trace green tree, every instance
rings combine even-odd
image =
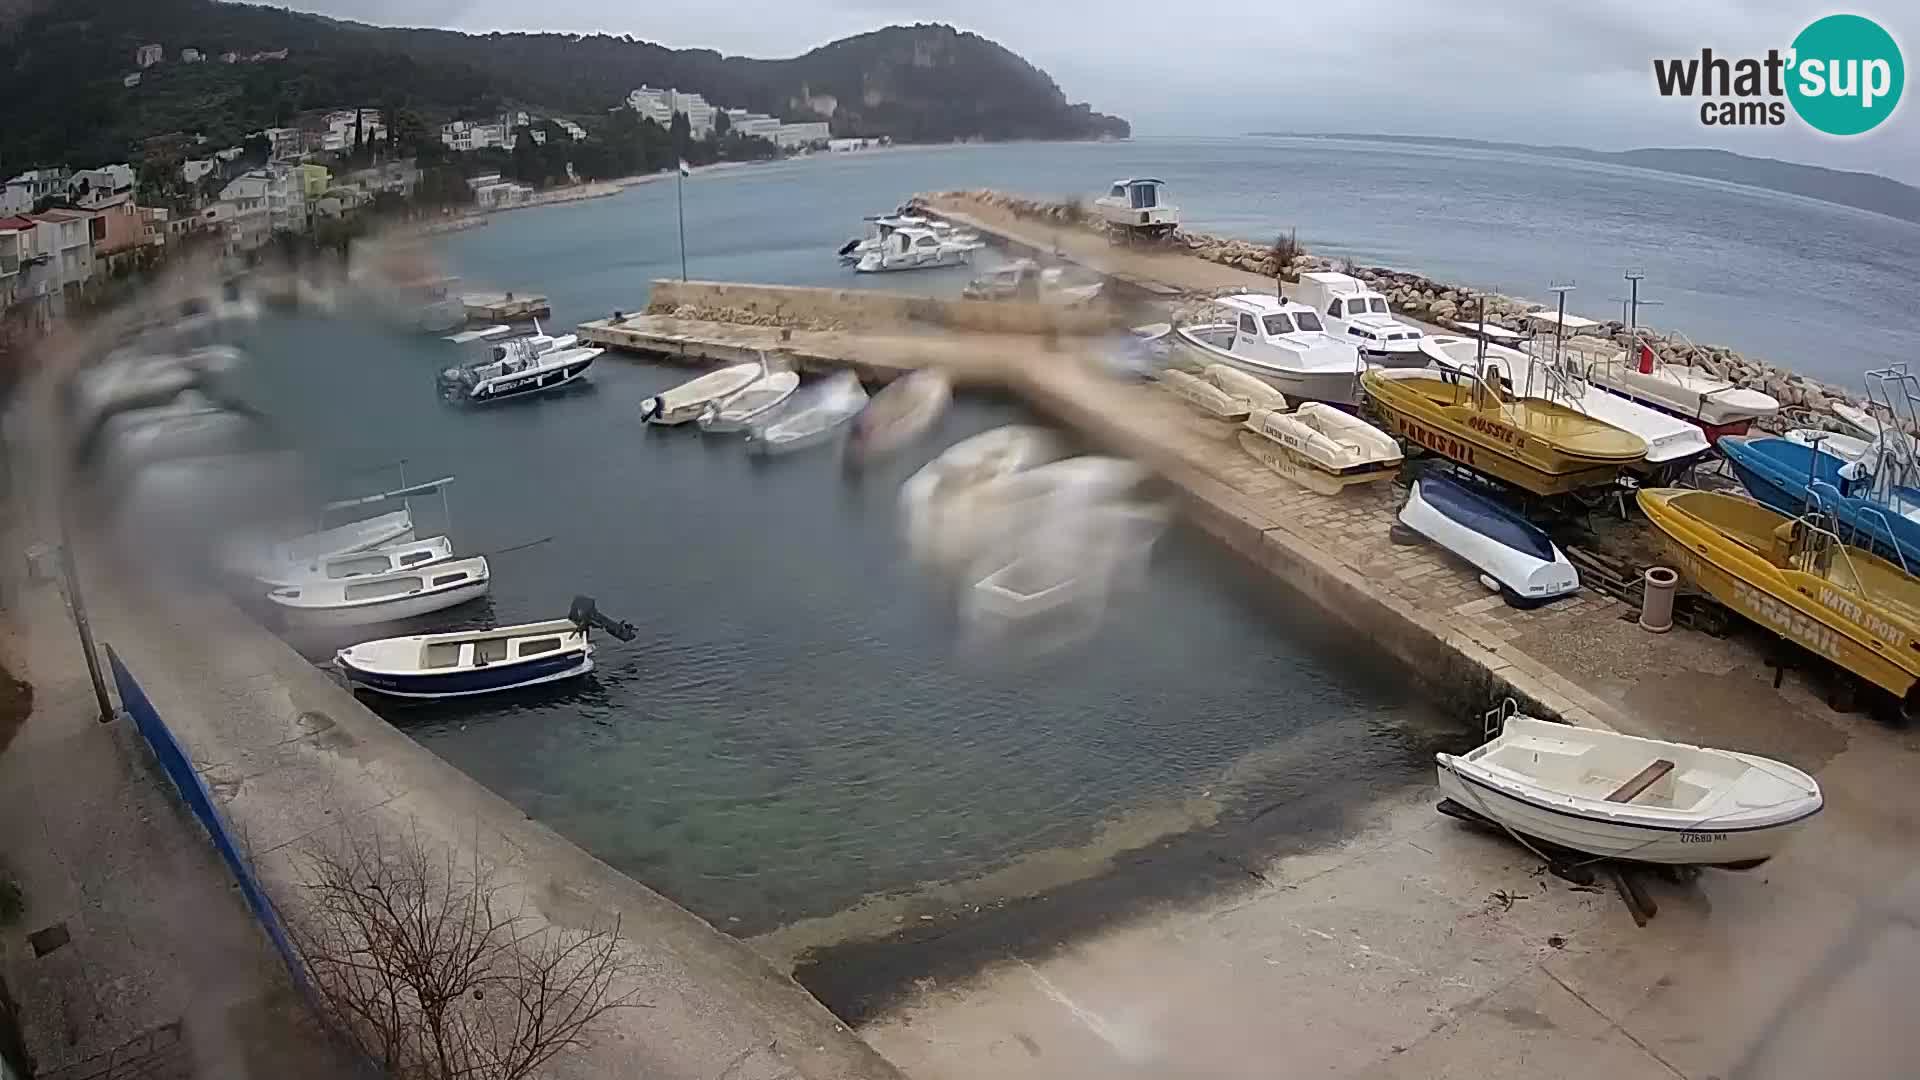
[[[671,138],[671,148],[681,159],[688,156],[691,140],[691,130],[689,118],[683,112],[675,111],[672,116],[669,131]]]
[[[724,108],[714,110],[714,133],[717,139],[723,141],[732,129],[732,121]]]

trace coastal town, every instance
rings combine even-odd
[[[1920,377],[1890,325],[1920,267],[1920,187],[1790,161],[1726,155],[1687,173],[1577,148],[1313,133],[1139,136],[988,37],[941,24],[883,27],[773,61],[613,34],[394,28],[214,0],[169,0],[157,16],[94,0],[25,0],[14,83],[74,69],[70,120],[49,122],[40,97],[0,109],[0,547],[0,1015],[0,1080],[659,1078],[663,1080],[1110,1080],[1115,1077],[1644,1080],[1915,1075],[1898,1004],[1916,984],[1920,792]]]

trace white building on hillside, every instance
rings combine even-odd
[[[485,123],[476,123],[468,121],[456,121],[443,126],[441,135],[444,145],[458,153],[490,148],[509,147],[509,130],[505,122]]]
[[[778,126],[771,135],[774,142],[783,149],[792,149],[827,143],[831,137],[829,124],[825,122],[806,122],[804,123],[785,123]]]
[[[664,90],[643,86],[629,93],[628,105],[642,116],[653,120],[664,127],[670,127],[673,114],[677,112],[687,115],[690,133],[693,138],[704,138],[713,130],[716,108],[698,93],[683,93],[673,89]]]
[[[779,120],[765,114],[756,113],[743,109],[726,109],[731,131],[742,135],[770,139],[774,138],[774,132],[782,126]]]
[[[196,184],[201,180],[215,171],[216,167],[216,161],[212,159],[188,159],[182,163],[180,172],[183,180],[190,185]]]
[[[181,49],[181,59],[183,63],[200,63],[205,59],[204,55],[200,50],[189,47]]]
[[[137,66],[144,69],[164,61],[164,48],[159,44],[147,44],[139,47],[136,52],[136,60]]]
[[[651,88],[644,85],[628,94],[628,106],[644,118],[651,119],[662,127],[670,126],[675,91]]]
[[[582,126],[572,121],[564,119],[557,119],[553,122],[560,127],[572,141],[581,141],[587,138],[587,132]]]
[[[347,110],[330,111],[323,119],[326,129],[321,141],[321,149],[332,152],[348,152],[355,148],[356,129],[363,146],[384,140],[388,134],[381,112],[375,109]]]
[[[19,214],[29,212],[40,199],[66,194],[69,172],[64,168],[42,168],[24,172],[10,179],[0,191],[0,214]]]
[[[116,164],[96,169],[82,170],[71,175],[67,189],[69,199],[81,210],[99,210],[120,205],[132,200],[135,186],[135,171],[127,164]]]

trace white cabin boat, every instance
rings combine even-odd
[[[750,431],[747,437],[748,450],[757,454],[771,455],[791,452],[825,443],[843,426],[854,419],[868,404],[869,396],[857,377],[852,372],[840,372],[795,397],[788,407],[775,419]]]
[[[874,395],[869,405],[854,421],[847,446],[851,461],[861,464],[895,453],[928,433],[944,414],[951,401],[953,385],[945,373],[935,369],[919,369],[900,377]]]
[[[1765,419],[1777,414],[1781,403],[1765,393],[1740,386],[1701,369],[1667,363],[1654,356],[1649,347],[1641,346],[1647,350],[1634,358],[1625,350],[1606,360],[1589,364],[1586,374],[1589,380],[1614,393],[1697,423],[1705,429],[1711,442],[1723,436],[1745,434],[1755,420]]]
[[[442,610],[486,596],[491,579],[485,557],[472,557],[383,574],[327,580],[311,580],[270,590],[266,597],[291,625],[318,627],[345,627],[396,621]]]
[[[970,263],[974,253],[982,246],[979,242],[959,239],[949,230],[937,230],[929,226],[903,226],[893,228],[877,246],[862,253],[855,265],[856,271],[865,273],[902,271],[954,266]]]
[[[1248,434],[1275,445],[1289,459],[1291,468],[1277,470],[1324,494],[1335,494],[1346,486],[1391,477],[1403,461],[1403,454],[1393,438],[1357,417],[1322,403],[1308,402],[1292,413],[1263,409],[1254,411],[1245,424]],[[1260,453],[1261,447],[1249,452],[1272,468],[1271,455]],[[1313,473],[1304,472],[1300,467],[1305,464]]]
[[[1291,399],[1320,401],[1352,406],[1360,403],[1359,377],[1366,365],[1356,347],[1326,333],[1317,313],[1301,304],[1259,294],[1239,294],[1214,300],[1230,321],[1177,328],[1174,336],[1191,361],[1202,367],[1220,362],[1263,379]]]
[[[1384,366],[1424,367],[1427,361],[1420,348],[1423,332],[1419,327],[1394,317],[1386,296],[1351,275],[1335,272],[1302,272],[1293,297],[1319,313],[1328,332],[1355,345],[1369,361]]]
[[[1179,208],[1166,200],[1164,181],[1152,178],[1129,178],[1114,181],[1106,194],[1095,199],[1092,204],[1092,212],[1114,238],[1162,240],[1178,229],[1180,222]]]
[[[725,402],[760,379],[765,372],[762,363],[743,363],[712,371],[647,399],[641,405],[641,418],[649,423],[663,425],[676,425],[697,419],[710,404]]]
[[[1700,426],[1601,389],[1567,368],[1557,371],[1551,363],[1520,350],[1453,335],[1432,335],[1420,342],[1423,357],[1440,367],[1467,373],[1481,371],[1490,364],[1499,368],[1507,391],[1516,396],[1549,400],[1642,438],[1647,444],[1646,462],[1653,467],[1678,465],[1703,455],[1712,447]]]
[[[953,243],[978,249],[985,246],[976,233],[953,228],[949,223],[914,214],[898,213],[867,217],[863,236],[847,241],[837,253],[842,262],[849,265],[857,264],[867,253],[882,248],[887,238],[896,230],[903,227],[930,229],[938,236]]]
[[[604,350],[596,347],[579,347],[576,335],[549,336],[538,332],[532,335],[495,342],[489,346],[490,358],[482,363],[444,368],[438,379],[443,399],[453,402],[481,404],[559,389],[582,377]]]
[[[419,540],[411,540],[375,548],[318,559],[299,568],[297,573],[281,579],[261,582],[273,586],[299,585],[310,581],[324,581],[391,573],[446,561],[453,558],[453,545],[447,536],[437,536]]]
[[[800,384],[800,375],[791,371],[779,371],[764,375],[725,401],[709,403],[697,421],[702,432],[726,433],[743,431],[755,424],[767,421],[792,398]]]
[[[1704,865],[1746,870],[1764,863],[1823,807],[1823,794],[1813,777],[1786,764],[1759,756],[1546,722],[1518,715],[1507,718],[1499,736],[1465,755],[1436,754],[1438,787],[1456,806],[1525,837],[1565,849],[1611,859],[1667,865]]]

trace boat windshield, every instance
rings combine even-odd
[[[1295,328],[1291,316],[1284,314],[1273,314],[1265,316],[1263,320],[1266,332],[1270,336],[1280,336],[1294,332]]]
[[[1306,332],[1315,332],[1323,330],[1323,325],[1318,315],[1310,310],[1302,310],[1294,314],[1299,330]]]
[[[1370,309],[1373,313],[1384,314],[1389,314],[1389,309],[1387,301],[1383,298],[1378,297],[1370,298],[1369,304]]]

